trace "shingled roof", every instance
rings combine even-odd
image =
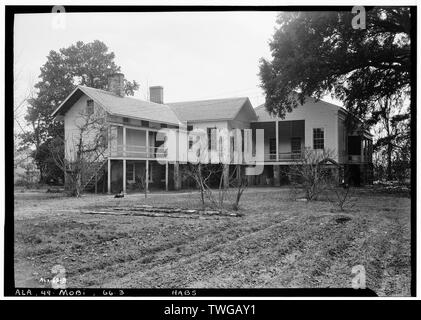
[[[248,98],[247,97],[181,102],[163,104],[159,104],[130,97],[121,97],[111,92],[84,86],[78,86],[53,113],[52,116],[64,115],[80,98],[84,94],[92,99],[101,106],[110,114],[120,116],[171,124],[179,124],[180,121],[187,121],[191,122],[200,121],[208,121],[231,120],[235,119],[242,108],[247,108],[252,120],[257,120],[256,114]]]
[[[105,109],[110,114],[119,116],[135,118],[143,120],[153,121],[177,125],[179,124],[179,120],[173,110],[167,105],[163,104],[159,104],[130,97],[120,97],[111,92],[79,85],[58,108],[53,112],[52,116],[64,115],[84,93]]]
[[[204,121],[211,120],[209,121],[222,120],[233,120],[245,105],[252,109],[251,103],[247,97],[241,97],[239,98],[233,98],[219,99],[196,101],[188,101],[184,102],[168,103],[180,120],[192,122],[197,121]]]

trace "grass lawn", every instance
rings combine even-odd
[[[144,204],[199,208],[199,197],[197,193],[151,194],[146,201],[141,193],[118,199],[104,195],[86,195],[79,199],[68,198],[55,194],[15,193],[15,280],[18,287],[41,287],[49,285],[39,282],[41,278],[52,278],[51,268],[58,263],[66,268],[67,287],[170,288],[284,288],[307,287],[351,287],[353,277],[351,270],[354,265],[363,265],[366,271],[367,287],[382,295],[410,295],[410,198],[404,195],[393,195],[377,192],[372,189],[358,189],[355,206],[345,212],[339,212],[327,201],[302,202],[290,200],[288,189],[255,188],[245,191],[241,204],[242,217],[214,216],[199,219],[162,217],[96,215],[80,213],[82,209],[129,206]],[[351,219],[337,219],[344,216]]]

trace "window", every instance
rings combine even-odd
[[[97,142],[99,146],[101,146],[106,147],[108,144],[108,130],[104,128],[101,128],[100,130],[100,134]]]
[[[269,141],[269,159],[271,160],[275,160],[276,158],[276,138],[270,138]]]
[[[188,125],[187,128],[188,133],[189,132],[193,130],[193,125]]]
[[[269,141],[269,151],[270,155],[275,155],[275,159],[276,157],[276,138],[270,138]]]
[[[129,118],[125,117],[123,117],[123,123],[129,123]]]
[[[230,154],[233,155],[235,150],[235,140],[234,136],[230,136]]]
[[[361,155],[361,142],[362,144],[361,137],[359,136],[348,136],[348,155],[352,155],[357,156]]]
[[[294,154],[300,153],[301,151],[301,138],[299,137],[295,137],[291,138],[291,152]]]
[[[208,150],[216,150],[217,148],[217,140],[216,142],[217,136],[216,131],[216,127],[212,127],[214,128],[207,128],[208,146]]]
[[[211,150],[212,134],[212,128],[207,128],[207,132],[208,144],[208,150]]]
[[[313,149],[324,149],[324,128],[314,128],[313,131]]]
[[[90,99],[88,101],[87,99],[86,106],[86,112],[88,115],[92,115],[94,112],[94,101]]]
[[[147,121],[141,120],[141,126],[145,127],[149,127],[149,121]]]

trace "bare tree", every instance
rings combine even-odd
[[[203,208],[206,206],[206,199],[208,199],[213,205],[217,205],[220,201],[216,201],[213,194],[210,184],[210,179],[215,176],[222,173],[221,166],[219,165],[206,165],[199,162],[197,163],[189,163],[183,170],[184,175],[193,179],[195,182],[199,190],[201,203]]]
[[[95,164],[103,159],[104,152],[107,147],[107,138],[108,126],[105,121],[106,115],[101,110],[97,110],[90,112],[84,110],[79,113],[78,121],[74,135],[67,138],[67,142],[59,138],[54,139],[51,146],[51,150],[53,158],[58,167],[64,172],[66,180],[66,184],[69,189],[72,196],[78,197],[81,195],[84,181],[89,175],[96,168]]]
[[[241,173],[241,166],[238,165],[227,177],[224,174],[224,168],[225,164],[220,163],[218,164],[206,165],[198,163],[199,164],[188,164],[185,170],[185,174],[194,180],[199,190],[202,207],[205,208],[207,203],[211,207],[223,211],[228,200],[232,205],[232,209],[236,211],[239,209],[239,204],[244,191],[247,187],[247,179]],[[216,177],[218,177],[218,188],[212,188],[211,181],[216,182]],[[226,178],[228,178],[228,184],[224,183]]]
[[[344,183],[340,185],[334,185],[331,189],[334,195],[335,199],[336,200],[331,200],[332,203],[338,207],[340,211],[344,211],[346,206],[352,207],[354,204],[354,198],[352,198],[352,192],[351,187],[347,184]]]
[[[207,143],[197,143],[199,139],[205,137],[206,142],[208,138],[203,133],[199,132],[196,138],[195,150],[198,161],[194,163],[190,162],[183,169],[184,175],[191,178],[195,183],[199,190],[202,207],[205,208],[208,201],[210,207],[223,210],[227,199],[231,197],[233,189],[236,191],[233,207],[237,211],[241,196],[246,186],[245,179],[241,177],[240,166],[237,166],[237,170],[232,171],[230,176],[229,167],[229,163],[225,163],[221,161],[217,163],[208,164],[206,160],[209,160],[208,145]],[[223,154],[224,151],[222,142],[221,142],[218,150],[218,159],[224,159]],[[216,182],[218,182],[217,190],[211,187],[216,186]],[[232,177],[237,176],[235,179]]]
[[[333,159],[334,153],[330,150],[325,149],[321,150],[315,150],[307,148],[302,151],[302,157],[296,161],[294,165],[291,166],[290,171],[291,176],[297,183],[294,185],[303,189],[305,193],[305,197],[308,201],[317,200],[318,196],[327,189],[332,182],[333,178],[327,167],[328,164],[337,164]]]
[[[14,61],[14,77],[13,81],[14,91],[14,106],[13,113],[14,119],[19,129],[23,134],[27,131],[21,126],[21,121],[22,119],[29,100],[35,97],[36,91],[34,86],[35,82],[35,77],[32,75],[26,76],[27,80],[25,85],[23,82],[25,77],[22,77],[22,74],[25,68],[19,63],[20,58],[20,54],[18,54]]]
[[[230,180],[230,186],[233,188],[235,197],[232,205],[233,209],[233,210],[238,211],[239,209],[239,204],[242,196],[244,192],[248,185],[247,178],[243,175],[242,174],[240,165],[237,165],[233,175],[234,176],[236,177]]]
[[[27,87],[24,91],[16,90],[16,88],[23,89],[22,81],[21,80],[22,68],[18,67],[15,61],[14,71],[15,69],[14,80],[14,103],[13,116],[15,124],[14,129],[14,152],[15,150],[14,159],[14,163],[15,167],[27,162],[28,158],[32,156],[32,150],[26,145],[22,143],[22,138],[31,129],[22,124],[24,117],[23,117],[30,100],[35,96],[34,80],[31,78],[28,82]],[[25,153],[26,157],[22,157],[22,153]]]
[[[220,164],[218,167],[217,171],[219,175],[219,181],[218,186],[217,199],[216,200],[212,192],[209,193],[210,198],[209,198],[213,204],[213,206],[221,210],[223,209],[225,199],[227,195],[228,190],[225,186],[224,179],[225,179],[224,174],[224,165]]]
[[[201,203],[204,209],[206,206],[206,199],[208,199],[212,205],[217,205],[219,202],[215,200],[210,184],[210,180],[218,174],[222,173],[221,164],[215,164],[209,165],[208,162],[209,158],[207,140],[207,136],[205,132],[201,131],[197,131],[192,137],[193,146],[191,150],[196,158],[196,161],[190,161],[183,169],[183,175],[192,179],[199,190]]]

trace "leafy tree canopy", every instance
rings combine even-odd
[[[367,116],[380,98],[395,95],[408,94],[410,89],[410,73],[411,69],[410,48],[410,9],[394,7],[386,8],[377,7],[366,11],[366,29],[353,29],[351,21],[357,15],[350,12],[290,12],[280,14],[277,20],[278,26],[270,43],[272,57],[270,61],[262,59],[260,66],[261,85],[266,94],[266,108],[270,113],[283,117],[295,107],[305,102],[305,98],[309,96],[320,98],[328,94],[343,101],[346,108],[359,117]]]
[[[36,98],[30,100],[27,114],[25,118],[32,130],[28,133],[22,134],[22,147],[35,146],[34,157],[39,168],[44,167],[45,160],[49,156],[38,154],[41,152],[48,152],[48,145],[51,140],[58,136],[63,137],[64,131],[63,124],[58,121],[54,121],[51,114],[74,89],[78,84],[100,89],[106,89],[109,75],[121,71],[121,67],[115,64],[115,54],[109,51],[108,47],[101,41],[96,40],[90,43],[86,43],[79,41],[75,44],[57,51],[52,50],[47,57],[47,61],[41,68],[40,81],[34,85],[37,90]],[[139,89],[139,84],[135,81],[125,81],[125,91],[127,95],[133,95],[135,91]]]
[[[101,41],[97,40],[90,43],[86,43],[79,41],[75,44],[57,51],[52,50],[47,57],[47,61],[41,68],[40,80],[34,87],[39,90],[36,98],[31,100],[26,119],[29,123],[40,122],[39,134],[43,136],[54,136],[61,125],[60,123],[54,124],[52,121],[51,114],[72,91],[76,85],[84,85],[95,88],[102,89],[106,89],[108,75],[121,71],[121,67],[116,65],[114,61],[115,57],[114,53],[109,51],[108,47]],[[126,81],[125,86],[125,93],[132,96],[139,87],[137,82]]]

